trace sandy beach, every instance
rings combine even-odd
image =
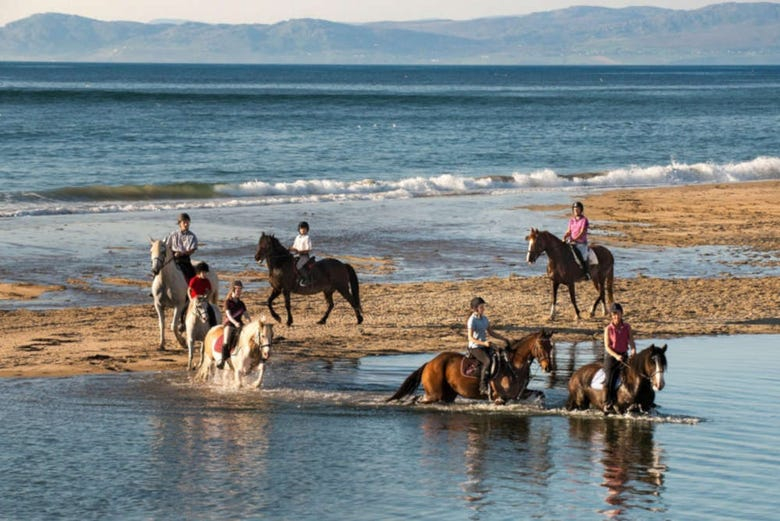
[[[431,352],[463,349],[468,300],[478,294],[488,300],[488,314],[494,327],[514,338],[543,327],[553,329],[557,340],[590,342],[599,339],[607,318],[601,315],[576,321],[566,293],[559,295],[557,319],[549,323],[550,285],[545,276],[521,277],[508,273],[506,277],[450,282],[360,285],[365,322],[358,327],[349,305],[336,296],[336,306],[326,327],[315,324],[326,307],[322,297],[293,296],[294,327],[276,324],[273,357],[347,357],[404,352]],[[753,251],[756,266],[776,266],[780,259],[780,237],[775,228],[780,219],[780,181],[612,191],[582,198],[592,229],[592,243],[673,247],[700,245],[732,246]],[[50,377],[128,371],[185,370],[186,353],[169,333],[166,352],[157,350],[157,318],[150,300],[148,305],[34,311],[22,309],[0,312],[0,377]],[[644,339],[666,338],[672,347],[675,337],[697,335],[780,334],[780,277],[658,279],[650,277],[620,278],[618,266],[614,298],[622,303],[641,346]],[[0,285],[0,298],[8,300],[34,299],[53,288],[6,281]],[[244,293],[244,299],[255,318],[266,312],[264,302],[269,290]],[[582,282],[577,286],[579,308],[588,309],[597,295],[591,284]],[[262,268],[252,273],[220,274],[224,277],[261,280],[265,274]],[[568,207],[534,209],[560,211],[562,222],[568,214]],[[282,298],[277,301],[277,312],[284,312]],[[118,284],[141,283],[121,279]]]

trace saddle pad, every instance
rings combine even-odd
[[[470,357],[463,357],[461,363],[461,372],[462,376],[472,378],[479,378],[481,364],[477,359]]]
[[[596,390],[603,390],[606,378],[606,374],[602,368],[597,371],[594,375],[590,384],[592,388]],[[616,380],[616,388],[620,386],[621,380],[619,376]]]
[[[592,248],[588,248],[588,261],[589,265],[594,265],[598,264],[598,259],[593,249]]]
[[[224,335],[220,334],[214,342],[212,349],[215,354],[219,354],[221,355],[223,351]],[[235,348],[232,350],[235,351]]]

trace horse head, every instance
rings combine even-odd
[[[553,369],[553,365],[551,356],[553,345],[551,338],[554,332],[541,329],[540,331],[527,335],[521,339],[510,343],[510,350],[512,354],[513,365],[518,368],[534,358],[536,358],[539,364],[545,372],[549,372]]]
[[[532,346],[532,354],[537,360],[539,364],[545,372],[551,372],[554,366],[551,355],[554,346],[551,339],[553,332],[542,329],[536,334],[536,339]]]
[[[209,304],[209,297],[206,295],[198,295],[195,300],[191,301],[190,305],[193,313],[195,313],[200,321],[207,323],[209,322],[209,316],[208,312]]]
[[[249,341],[250,357],[252,361],[251,365],[252,369],[269,358],[274,335],[273,330],[273,325],[266,321],[265,316],[262,316],[251,324],[255,329],[253,330]]]
[[[666,343],[662,347],[658,347],[651,345],[652,352],[648,359],[651,361],[652,372],[649,376],[652,386],[655,391],[659,391],[663,389],[665,385],[664,375],[667,365],[665,354],[667,347]]]
[[[528,242],[527,259],[527,263],[532,264],[534,263],[544,250],[542,247],[540,247],[539,237],[540,231],[534,228],[531,228],[529,234],[525,238]]]
[[[667,347],[665,343],[661,348],[652,344],[649,347],[643,350],[633,357],[629,362],[629,367],[632,371],[626,371],[626,376],[630,378],[629,373],[633,373],[639,377],[648,379],[654,391],[660,391],[665,387],[664,374],[667,367],[667,362],[665,354]]]
[[[150,250],[151,256],[151,271],[153,275],[157,275],[162,269],[164,267],[167,255],[167,247],[164,240],[154,240],[150,239],[151,246]]]

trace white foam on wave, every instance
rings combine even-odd
[[[136,201],[95,201],[79,202],[36,199],[28,196],[20,200],[6,196],[0,203],[0,217],[81,213],[102,213],[249,206],[264,204],[312,203],[334,201],[379,200],[481,194],[489,194],[542,189],[647,187],[656,186],[674,186],[707,183],[733,183],[780,179],[780,157],[761,156],[746,162],[720,164],[712,163],[699,163],[689,164],[672,161],[667,165],[655,165],[647,167],[631,166],[603,172],[563,175],[549,169],[500,175],[467,176],[450,173],[427,177],[417,176],[394,180],[363,179],[359,180],[310,179],[285,182],[249,181],[237,184],[215,184],[213,198],[171,200],[167,199]]]

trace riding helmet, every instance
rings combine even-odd
[[[307,230],[309,230],[309,226],[308,222],[304,221],[300,221],[298,225],[298,229],[304,228]]]
[[[615,312],[623,313],[623,310],[622,305],[616,302],[611,305],[610,310],[611,313],[617,313]]]
[[[195,268],[196,273],[205,272],[209,272],[209,267],[207,263],[205,262],[200,262]]]
[[[579,201],[575,201],[572,205],[572,209],[577,208],[579,208],[581,211],[584,210],[583,204]]]
[[[178,217],[177,222],[188,221],[188,222],[191,221],[190,217],[188,213],[180,213]]]
[[[241,280],[236,280],[232,282],[231,288],[234,288],[239,287],[243,288],[243,285]]]
[[[482,304],[486,304],[485,300],[483,298],[479,297],[475,297],[471,300],[470,305],[471,309],[475,310],[478,306]]]

